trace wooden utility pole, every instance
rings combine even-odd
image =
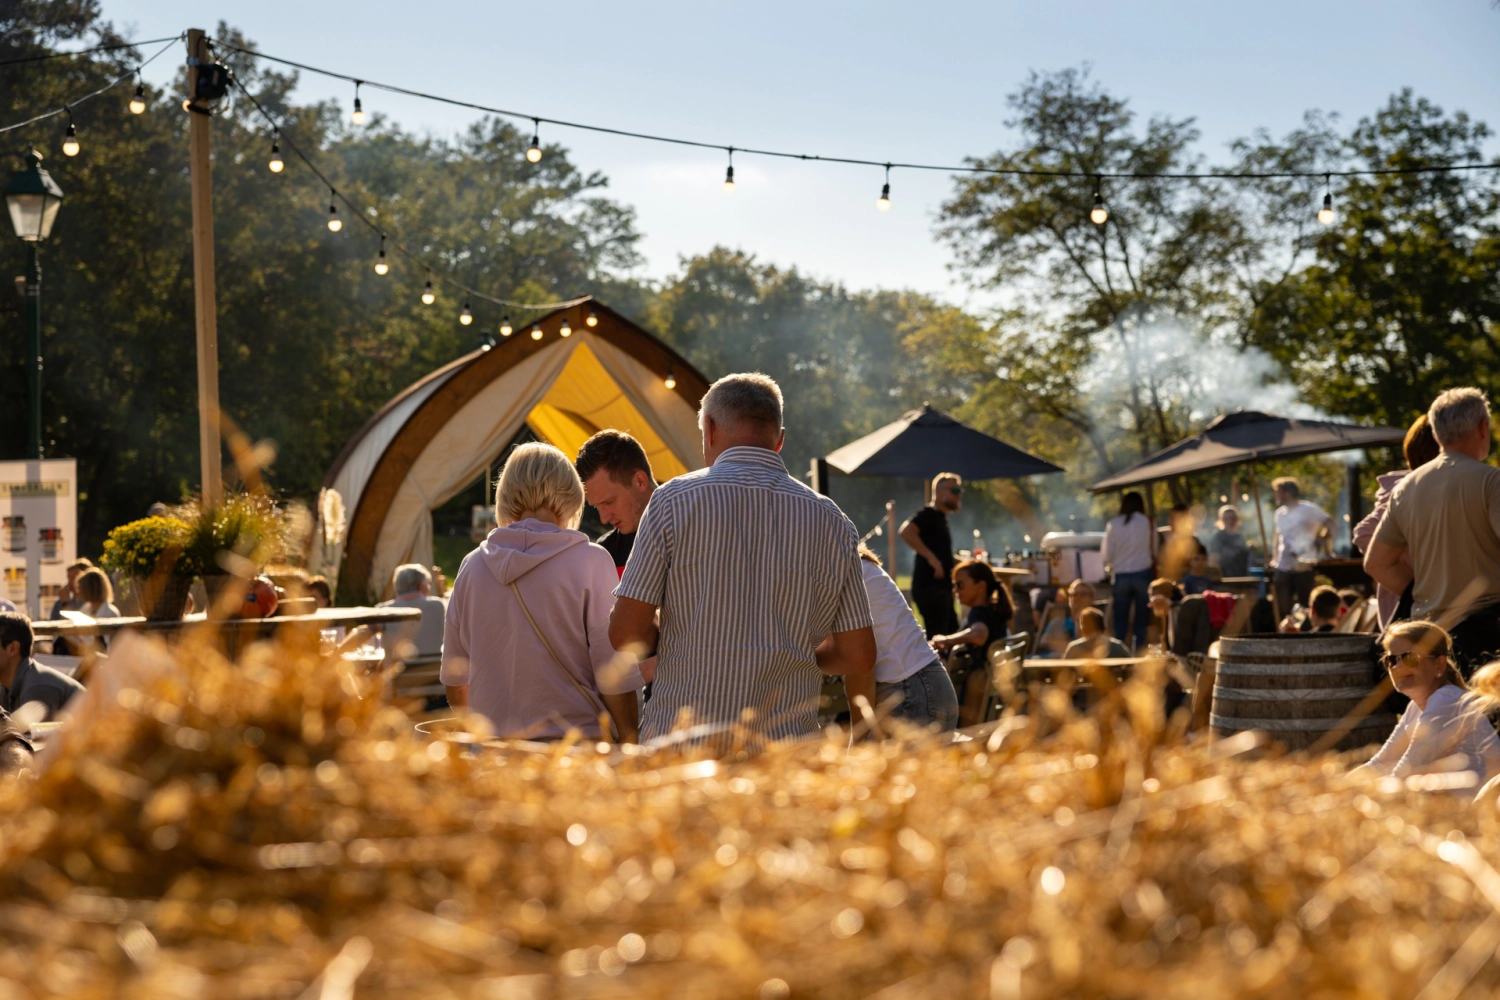
[[[204,506],[216,505],[222,495],[222,476],[215,281],[214,274],[213,215],[210,163],[210,114],[208,104],[197,97],[198,66],[212,62],[205,31],[191,28],[187,33],[191,186],[197,355],[198,368],[201,493]]]

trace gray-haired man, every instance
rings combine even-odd
[[[412,563],[398,566],[393,575],[394,599],[378,606],[383,607],[415,608],[421,610],[422,616],[418,624],[402,624],[386,642],[387,650],[398,659],[441,656],[446,606],[443,601],[432,595],[433,581],[431,571],[421,564]]]
[[[1500,652],[1500,470],[1485,463],[1491,447],[1489,406],[1481,390],[1460,387],[1440,394],[1429,409],[1429,421],[1441,450],[1439,457],[1409,473],[1394,489],[1390,503],[1365,556],[1364,565],[1370,576],[1392,593],[1400,593],[1413,584],[1413,617],[1436,621],[1452,633],[1454,658],[1465,677]]]
[[[659,652],[651,699],[643,708],[642,741],[666,736],[684,715],[696,724],[727,726],[741,721],[747,708],[755,713],[752,728],[768,739],[794,738],[818,731],[817,709],[823,674],[843,675],[851,701],[861,693],[874,704],[875,642],[854,527],[834,503],[788,475],[779,453],[784,441],[781,392],[774,381],[762,374],[738,374],[719,379],[704,397],[699,416],[707,469],[677,477],[654,491],[641,522],[611,620],[610,639],[616,649]]]

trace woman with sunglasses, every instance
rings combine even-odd
[[[1378,753],[1359,770],[1398,777],[1442,771],[1467,770],[1475,772],[1481,785],[1500,771],[1500,742],[1478,699],[1467,694],[1467,685],[1451,660],[1451,638],[1439,625],[1424,621],[1407,621],[1394,625],[1385,633],[1382,662],[1396,689],[1411,700],[1396,727]],[[1462,766],[1455,767],[1454,756],[1462,759]]]

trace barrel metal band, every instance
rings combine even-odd
[[[1270,689],[1249,689],[1216,687],[1212,695],[1216,700],[1239,701],[1308,701],[1362,699],[1372,691],[1372,687]]]
[[[1374,658],[1371,652],[1362,653],[1357,652],[1330,653],[1319,656],[1275,655],[1269,656],[1259,656],[1251,654],[1236,654],[1221,647],[1221,661],[1229,660],[1238,663],[1294,665],[1318,664],[1334,662],[1349,662],[1372,663]]]
[[[1368,661],[1345,661],[1314,664],[1296,664],[1297,669],[1287,669],[1288,665],[1284,663],[1265,664],[1235,660],[1233,661],[1220,661],[1217,668],[1218,675],[1296,676],[1312,674],[1331,674],[1364,672],[1374,675],[1374,665]]]
[[[1210,724],[1213,728],[1232,731],[1258,730],[1273,731],[1324,731],[1336,728],[1343,720],[1338,718],[1304,719],[1240,719],[1211,715]],[[1394,728],[1397,720],[1395,715],[1383,714],[1368,716],[1355,724],[1355,729],[1376,728]]]

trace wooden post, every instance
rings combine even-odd
[[[894,500],[889,500],[886,505],[886,533],[888,537],[888,571],[892,579],[896,579],[897,571],[896,565],[898,552],[897,542],[898,536],[898,526]]]
[[[1252,498],[1255,508],[1263,550],[1263,571],[1266,584],[1270,591],[1274,607],[1275,599],[1275,592],[1273,576],[1272,555],[1269,549],[1266,533],[1262,508],[1258,490],[1258,483],[1254,465],[1250,464],[1249,469],[1252,494]],[[1278,606],[1275,613],[1278,624],[1281,619],[1282,613]]]
[[[199,410],[201,494],[205,507],[215,505],[222,496],[222,477],[213,232],[213,215],[210,164],[210,117],[206,104],[197,100],[197,65],[211,61],[206,34],[202,29],[190,29],[187,34],[189,64],[188,85],[191,98],[189,132]]]

